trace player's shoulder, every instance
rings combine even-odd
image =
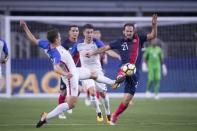
[[[122,43],[124,40],[124,38],[122,37],[118,38],[117,38],[110,42],[110,43],[117,44]]]

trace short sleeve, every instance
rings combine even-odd
[[[43,49],[48,49],[49,47],[49,41],[47,40],[39,40],[38,42],[38,46]]]
[[[3,41],[4,45],[3,46],[3,52],[6,54],[4,55],[8,55],[8,50],[7,45],[5,41]]]
[[[53,65],[58,64],[60,64],[61,60],[61,57],[59,52],[55,49],[56,50],[54,50],[49,54],[52,61]]]
[[[98,48],[100,48],[104,46],[105,44],[100,40],[94,38],[93,40],[96,44]]]
[[[164,57],[164,53],[162,48],[160,48],[160,52],[162,60]]]
[[[60,64],[60,57],[54,57],[53,59],[52,57],[53,65],[58,64]]]
[[[109,44],[110,48],[113,49],[117,49],[118,47],[118,40],[113,40],[115,41],[111,41]]]

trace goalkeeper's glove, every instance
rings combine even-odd
[[[144,72],[148,72],[148,68],[146,63],[144,61],[142,64],[142,71]]]
[[[167,68],[165,64],[163,64],[162,67],[162,73],[165,77],[166,76],[168,71],[167,72]]]

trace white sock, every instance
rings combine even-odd
[[[66,103],[61,103],[63,104],[59,104],[57,107],[47,114],[46,120],[48,120],[54,117],[55,117],[63,112],[67,111],[69,108],[68,104]]]
[[[103,103],[105,111],[106,115],[110,115],[110,109],[109,100],[109,96],[106,94],[105,98],[103,98],[103,101],[104,105]]]
[[[109,78],[102,75],[98,75],[97,79],[95,80],[98,82],[110,85],[116,82],[114,81],[116,80],[113,80]]]
[[[101,112],[101,110],[99,106],[98,99],[97,100],[96,96],[90,96],[91,103],[96,110],[97,113]]]

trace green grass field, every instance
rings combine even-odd
[[[40,129],[36,129],[35,126],[36,123],[40,117],[40,113],[44,111],[49,111],[56,106],[57,100],[53,99],[0,99],[0,131],[32,131],[36,130],[45,131],[197,131],[197,99],[162,99],[158,101],[153,100],[149,99],[148,100],[142,99],[134,99],[134,105],[128,108],[120,118],[116,126],[111,126],[104,123],[97,123],[95,117],[95,112],[93,108],[85,106],[83,99],[80,99],[78,103],[76,108],[73,110],[73,114],[67,114],[67,120],[60,120],[56,118],[52,120],[46,125]],[[113,112],[118,105],[121,99],[111,99],[111,109]]]

